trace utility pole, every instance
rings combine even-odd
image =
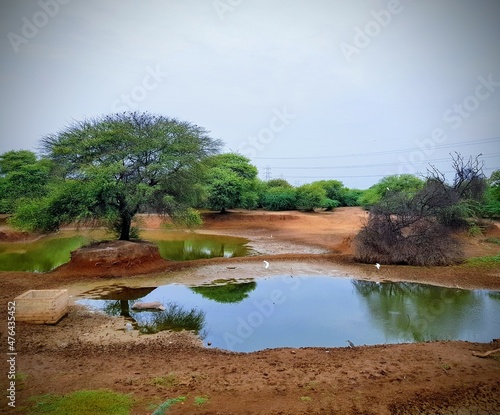
[[[268,165],[266,165],[265,170],[265,181],[269,181],[271,178],[271,167]]]

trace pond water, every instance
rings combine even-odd
[[[69,261],[71,252],[92,240],[102,240],[106,239],[104,232],[77,233],[76,231],[63,231],[55,235],[47,236],[32,242],[0,242],[0,271],[16,271],[47,272]],[[247,239],[234,237],[159,230],[141,232],[141,237],[157,244],[161,256],[166,259],[177,260],[185,260],[218,257],[231,257],[244,256],[250,253]]]
[[[168,327],[161,324],[171,304],[175,311],[201,315],[198,326],[189,327],[201,335],[205,344],[224,349],[246,352],[279,347],[346,347],[349,341],[357,345],[428,341],[433,340],[462,340],[487,342],[500,335],[500,292],[481,290],[472,291],[408,283],[379,283],[323,276],[305,277],[277,276],[245,282],[191,287],[177,284],[137,289],[102,287],[85,294],[80,303],[106,311],[111,314],[128,316],[136,329],[147,332],[160,330]],[[168,307],[166,312],[143,311],[135,313],[130,306],[138,299],[145,302],[160,301]]]

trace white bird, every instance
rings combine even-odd
[[[269,262],[264,260],[263,263],[264,261],[264,265],[266,269],[269,267]]]
[[[381,269],[380,268],[381,265],[378,263],[376,263],[375,266],[377,269]]]

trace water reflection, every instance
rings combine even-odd
[[[355,280],[351,282],[364,301],[369,311],[368,316],[374,325],[380,328],[388,339],[402,339],[406,341],[424,341],[440,339],[454,339],[459,338],[465,327],[473,325],[475,320],[481,320],[484,307],[485,293],[451,288],[438,287],[413,283],[381,283]]]
[[[189,260],[219,257],[227,257],[225,258],[244,256],[248,254],[247,240],[241,238],[223,237],[216,236],[180,233],[182,239],[178,240],[176,234],[170,234],[171,240],[152,240],[158,246],[161,256],[166,259],[177,260]]]
[[[191,290],[207,299],[215,301],[219,303],[237,303],[242,301],[248,297],[250,292],[254,290],[257,286],[257,282],[251,281],[253,282],[241,283],[230,282],[219,285],[212,285],[192,287]]]
[[[64,231],[58,234],[45,237],[36,241],[24,242],[0,242],[0,271],[14,271],[47,272],[69,261],[71,252],[92,240],[106,240],[106,233],[96,231],[97,233],[87,232],[79,233],[75,231]],[[163,258],[173,260],[191,260],[216,257],[235,257],[248,255],[250,251],[247,245],[248,240],[242,238],[181,232],[159,231],[146,231],[141,234],[146,240],[150,240],[158,246],[160,254]]]
[[[105,300],[101,307],[102,311],[111,316],[123,316],[128,320],[133,328],[138,330],[142,333],[150,334],[168,330],[176,331],[187,330],[193,331],[197,333],[201,332],[205,323],[205,312],[196,308],[190,309],[183,307],[179,304],[172,302],[165,305],[165,310],[161,311],[139,310],[132,310],[131,307],[136,300]]]
[[[0,242],[0,271],[6,271],[47,272],[69,261],[71,251],[83,245],[87,238],[80,236],[65,238],[58,238],[52,237],[30,242]]]
[[[135,327],[144,331],[164,329],[168,327],[168,319],[159,312],[136,312],[130,307],[139,296],[143,302],[159,301],[165,305],[173,302],[177,307],[173,311],[183,310],[183,315],[189,315],[192,310],[202,311],[203,315],[199,320],[202,327],[193,330],[206,333],[205,342],[219,348],[246,352],[277,347],[338,347],[347,346],[347,339],[357,345],[409,342],[448,339],[486,342],[500,335],[500,293],[482,290],[470,291],[409,283],[379,283],[321,276],[291,277],[286,275],[270,277],[241,283],[233,281],[225,285],[220,282],[212,286],[189,287],[179,284],[171,284],[144,291],[121,289],[110,295],[110,288],[101,287],[87,294],[87,298],[107,298],[106,305],[101,301],[84,300],[85,304],[97,306],[111,314],[129,316]],[[192,312],[190,318],[199,316]]]
[[[115,286],[111,287],[98,287],[85,293],[85,297],[100,300],[98,308],[110,316],[121,316],[126,318],[130,323],[133,328],[138,330],[142,333],[154,333],[166,330],[190,330],[200,333],[205,322],[205,313],[197,308],[188,309],[174,302],[170,302],[165,305],[165,311],[132,310],[132,305],[140,299],[145,297],[157,288],[155,287],[148,287],[132,288],[124,286]]]

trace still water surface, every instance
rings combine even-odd
[[[106,240],[104,232],[80,233],[73,231],[63,231],[55,235],[50,235],[32,242],[0,242],[0,271],[14,271],[47,272],[69,261],[71,252],[92,240]],[[214,235],[198,234],[190,232],[182,232],[155,230],[142,232],[141,236],[157,245],[163,258],[173,260],[185,260],[218,257],[234,257],[247,255],[250,251],[247,245],[248,240],[242,238]]]
[[[195,309],[204,313],[205,318],[199,332],[206,344],[224,349],[247,352],[278,347],[342,347],[348,345],[347,340],[357,345],[410,342],[433,340],[463,340],[485,342],[500,336],[500,292],[481,290],[472,291],[409,283],[377,283],[343,278],[275,276],[246,282],[221,285],[192,287],[176,284],[140,289],[117,289],[114,293],[110,287],[105,287],[107,300],[83,300],[82,303],[116,314],[129,315],[136,327],[146,324],[159,314],[152,312],[135,312],[129,308],[135,300],[146,301],[159,301],[165,304],[171,303],[187,311]],[[86,297],[100,298],[100,290],[85,294]]]

